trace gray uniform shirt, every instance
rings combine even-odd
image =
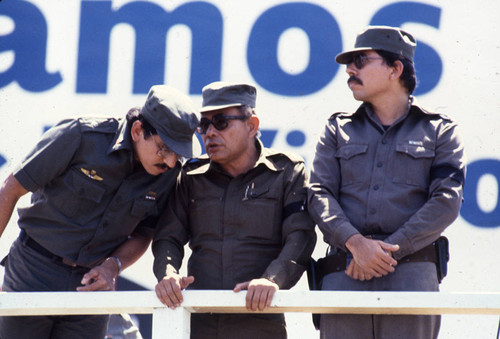
[[[400,250],[394,253],[395,259],[399,259],[424,247],[437,239],[442,231],[456,219],[461,205],[465,171],[464,149],[454,121],[444,115],[429,112],[411,103],[406,114],[385,130],[374,114],[369,104],[364,104],[354,113],[336,113],[331,116],[319,140],[312,169],[308,196],[309,212],[323,233],[325,242],[332,246],[346,250],[345,243],[353,234],[387,234],[386,242],[400,245]]]
[[[112,252],[134,232],[148,236],[152,236],[157,216],[166,203],[168,194],[173,186],[180,169],[180,164],[159,176],[150,175],[139,165],[134,164],[130,127],[125,120],[98,118],[82,118],[73,120],[64,120],[45,133],[38,144],[13,173],[24,188],[33,192],[30,206],[19,210],[19,225],[33,239],[54,254],[68,259],[82,266],[93,267]]]

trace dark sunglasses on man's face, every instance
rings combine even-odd
[[[245,116],[231,116],[225,115],[221,113],[213,116],[211,120],[205,117],[201,118],[197,132],[200,134],[206,134],[208,129],[211,123],[219,131],[223,130],[228,127],[229,120],[245,120],[248,118]]]
[[[382,59],[382,57],[373,57],[367,56],[363,54],[354,54],[351,61],[346,65],[348,65],[352,63],[354,63],[355,67],[360,70],[361,69],[367,64],[369,60],[373,60]]]

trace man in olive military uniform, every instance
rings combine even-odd
[[[150,243],[159,213],[164,207],[181,168],[180,157],[191,157],[199,154],[201,147],[193,134],[199,122],[199,114],[188,97],[168,86],[158,85],[151,88],[144,106],[131,109],[125,119],[103,118],[84,118],[64,120],[46,132],[37,145],[5,181],[0,189],[0,233],[4,231],[19,197],[32,191],[31,203],[28,207],[19,209],[20,236],[13,244],[5,261],[5,274],[2,289],[7,292],[28,291],[82,291],[113,290],[115,280],[120,271],[132,264],[144,253]],[[108,319],[108,315],[78,316],[0,317],[0,338],[104,338]]]
[[[246,306],[250,311],[263,310],[269,307],[274,294],[279,289],[288,289],[295,285],[301,276],[313,250],[316,239],[313,222],[305,209],[307,194],[307,181],[304,163],[300,156],[264,148],[258,137],[259,120],[255,113],[256,88],[250,85],[216,82],[206,86],[203,90],[203,104],[199,130],[208,154],[186,164],[183,168],[175,193],[165,213],[161,216],[153,242],[154,272],[159,282],[156,287],[156,293],[162,302],[172,308],[179,306],[182,301],[181,289],[188,288],[197,289],[246,291]],[[286,338],[286,329],[283,314],[258,314],[193,314],[191,318],[191,338]],[[179,271],[184,254],[183,247],[188,241],[192,252],[189,260],[187,277],[180,276]]]
[[[328,120],[318,142],[312,169],[308,205],[310,212],[331,248],[327,262],[333,262],[321,285],[324,290],[386,291],[437,291],[446,261],[446,241],[439,236],[457,217],[461,206],[465,173],[464,148],[455,122],[445,115],[427,111],[416,103],[412,95],[416,85],[415,70],[413,60],[417,42],[411,34],[399,28],[384,26],[371,26],[361,32],[357,37],[354,49],[339,54],[335,59],[338,63],[347,65],[348,85],[356,100],[363,102],[354,113],[334,113]],[[346,315],[329,314],[321,316],[321,338],[404,338],[425,339],[437,337],[440,324],[440,316],[384,315]]]

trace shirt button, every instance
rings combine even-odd
[[[372,188],[376,191],[380,188],[378,187],[380,186],[376,185]]]
[[[376,209],[372,208],[371,208],[369,212],[371,213],[369,214],[375,214],[376,213]]]
[[[383,163],[382,162],[378,162],[376,166],[379,168],[383,166]]]
[[[386,143],[387,145],[387,143],[386,139],[384,139],[380,142],[385,145]]]

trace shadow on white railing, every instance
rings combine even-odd
[[[0,293],[0,315],[14,316],[23,315],[60,315],[83,314],[113,314],[124,313],[153,315],[153,339],[164,338],[189,338],[190,313],[246,313],[245,304],[245,293],[235,293],[231,291],[191,291],[183,291],[184,299],[182,306],[173,311],[163,306],[152,291],[110,292],[42,292]],[[270,308],[265,313],[303,312],[310,313],[384,314],[453,314],[500,315],[500,293],[456,293],[434,292],[344,292],[322,291],[277,291]]]

